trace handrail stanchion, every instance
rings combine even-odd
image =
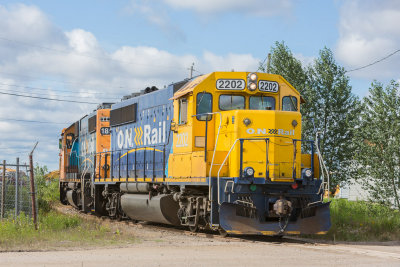
[[[143,181],[145,181],[146,175],[146,146],[144,150],[143,149],[144,154],[143,167]]]
[[[164,143],[163,148],[163,174],[162,172],[163,181],[165,182],[166,175],[165,174],[165,152],[166,146]]]
[[[135,182],[137,182],[137,146],[134,151],[134,174]]]
[[[242,178],[243,170],[243,147],[244,139],[239,139],[240,141],[240,171],[239,176],[240,180]]]
[[[295,179],[296,179],[296,156],[297,148],[296,150],[297,140],[295,139],[293,139],[293,144],[294,148],[293,153],[293,163],[292,170],[293,170],[292,174],[292,178]]]
[[[266,180],[269,180],[269,138],[267,138],[265,139],[266,145]]]
[[[129,149],[127,149],[126,154],[126,179],[128,183],[129,173]]]
[[[119,151],[118,156],[118,172],[119,180],[121,177],[121,167],[120,169],[121,165],[121,151]]]
[[[155,172],[155,145],[153,148],[153,163],[152,161],[153,167],[152,165],[153,169],[152,167],[153,170],[152,173],[153,171],[152,176],[152,182],[154,182],[154,178],[156,177]]]

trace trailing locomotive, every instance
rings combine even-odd
[[[303,100],[298,92],[282,76],[263,73],[231,72],[215,72],[177,83],[160,90],[152,86],[141,93],[135,93],[118,103],[100,105],[96,111],[78,121],[62,131],[60,142],[60,199],[63,204],[68,203],[84,211],[119,218],[126,216],[132,219],[187,226],[193,231],[203,228],[209,228],[230,234],[256,234],[271,235],[294,234],[325,234],[330,228],[329,203],[322,202],[323,184],[319,176],[319,168],[313,140],[301,140],[301,122],[300,105]]]

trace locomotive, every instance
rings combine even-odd
[[[132,219],[187,227],[192,231],[208,228],[218,231],[222,234],[251,234],[272,235],[325,234],[330,228],[329,202],[323,202],[324,183],[319,176],[318,156],[315,152],[316,145],[313,140],[302,140],[300,105],[305,102],[297,90],[280,75],[251,72],[214,72],[172,84],[162,89],[151,87],[123,98],[119,103],[101,103],[95,111],[62,130],[60,141],[60,201],[64,204],[69,204],[82,211],[119,219],[126,217]]]

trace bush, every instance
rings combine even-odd
[[[51,206],[59,200],[59,180],[46,180],[45,176],[48,172],[47,166],[41,167],[37,164],[34,170],[35,178],[35,183],[37,195],[38,207],[40,211],[44,212],[48,212],[51,210]]]

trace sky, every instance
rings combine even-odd
[[[162,88],[166,85],[188,78],[190,74],[189,68],[194,63],[195,75],[216,71],[256,71],[276,41],[284,41],[298,59],[306,66],[318,57],[319,50],[326,46],[332,50],[338,64],[349,70],[367,65],[400,49],[400,1],[392,0],[327,0],[323,1],[311,0],[154,0],[108,1],[104,0],[68,1],[41,0],[33,1],[14,1],[0,0],[0,159],[15,162],[15,157],[20,157],[22,162],[26,162],[28,154],[35,142],[40,141],[33,157],[36,163],[48,166],[51,171],[58,168],[58,141],[62,128],[68,126],[96,108],[96,102],[118,102],[121,97],[153,85]],[[367,95],[370,83],[377,80],[386,84],[392,79],[400,81],[400,52],[368,68],[348,73],[354,94],[360,97]],[[80,103],[45,100],[40,97],[75,101]],[[27,95],[39,98],[28,98],[9,94]]]

